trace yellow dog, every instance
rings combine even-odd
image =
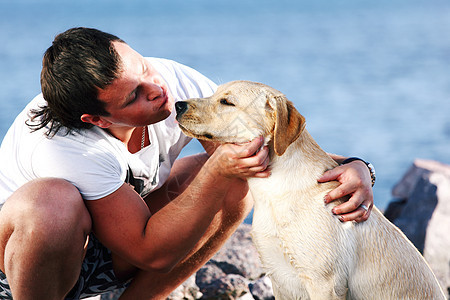
[[[330,211],[340,201],[325,205],[323,199],[326,194],[337,186],[339,182],[318,183],[317,179],[327,170],[338,165],[317,144],[305,129],[305,119],[281,93],[266,85],[245,81],[237,81],[221,85],[213,96],[203,99],[192,99],[177,103],[177,119],[183,132],[192,137],[224,143],[240,143],[247,142],[259,136],[264,136],[270,150],[272,176],[268,178],[248,178],[249,187],[255,200],[253,223],[253,237],[267,275],[271,278],[276,299],[372,299],[381,300],[394,299],[445,299],[444,294],[431,270],[421,255],[403,233],[385,218],[379,210],[374,207],[370,218],[365,222],[357,224],[352,222],[342,223]]]

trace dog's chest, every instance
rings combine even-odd
[[[298,275],[302,273],[301,269],[305,266],[311,265],[313,262],[306,262],[310,257],[312,252],[303,247],[300,252],[295,244],[304,242],[297,239],[302,237],[301,231],[298,236],[293,236],[294,227],[289,226],[289,215],[284,218],[279,218],[277,222],[274,221],[274,216],[280,216],[278,212],[271,211],[271,212],[255,203],[255,207],[252,227],[253,225],[252,236],[256,247],[257,247],[264,270],[271,280],[278,299],[309,299],[309,297],[303,279]]]
[[[280,179],[283,177],[273,176],[269,179],[255,180],[249,180],[249,186],[255,200],[252,235],[266,273],[268,274],[275,286],[280,286],[284,293],[281,298],[286,299],[309,299],[305,286],[305,282],[313,278],[315,272],[329,265],[329,262],[336,259],[333,254],[321,253],[320,249],[326,249],[331,237],[340,236],[329,226],[330,222],[337,222],[330,212],[330,208],[325,206],[322,200],[327,191],[307,189],[303,190],[294,188],[300,186],[301,178],[296,177],[296,183],[288,182],[289,178]]]

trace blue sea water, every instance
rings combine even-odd
[[[42,55],[55,35],[71,27],[80,26],[94,27],[118,35],[145,56],[155,56],[173,59],[197,69],[218,83],[241,79],[263,82],[285,93],[307,119],[307,128],[325,151],[348,156],[360,156],[372,162],[376,166],[378,179],[374,189],[375,203],[383,210],[391,198],[391,189],[416,158],[432,159],[450,164],[450,2],[442,0],[304,0],[226,0],[128,0],[79,0],[75,1],[55,0],[0,0],[0,140],[4,135],[15,116],[40,90],[39,81]],[[197,142],[185,150],[184,155],[202,150]]]

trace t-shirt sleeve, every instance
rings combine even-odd
[[[171,60],[159,58],[147,58],[151,64],[153,64],[160,74],[168,84],[176,99],[177,100],[184,100],[190,98],[208,97],[212,95],[217,88],[217,85],[211,80],[196,70],[180,63]]]
[[[198,98],[209,97],[214,93],[217,88],[216,84],[208,78],[199,72],[187,66],[175,62],[176,73],[179,78],[180,84],[178,88],[186,92],[187,98]]]
[[[104,151],[104,149],[97,149],[84,146],[80,143],[50,143],[47,139],[37,145],[32,155],[32,168],[36,177],[54,177],[64,179],[71,183],[78,189],[85,200],[95,200],[106,196],[117,190],[124,182],[122,168],[123,168],[113,154]]]

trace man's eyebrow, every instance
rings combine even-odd
[[[125,98],[121,107],[123,108],[127,106],[130,102],[130,98],[132,97],[133,93],[137,92],[138,88],[137,86],[136,88],[131,91]],[[144,74],[148,71],[148,67],[144,58],[141,62],[142,62],[142,73]]]

